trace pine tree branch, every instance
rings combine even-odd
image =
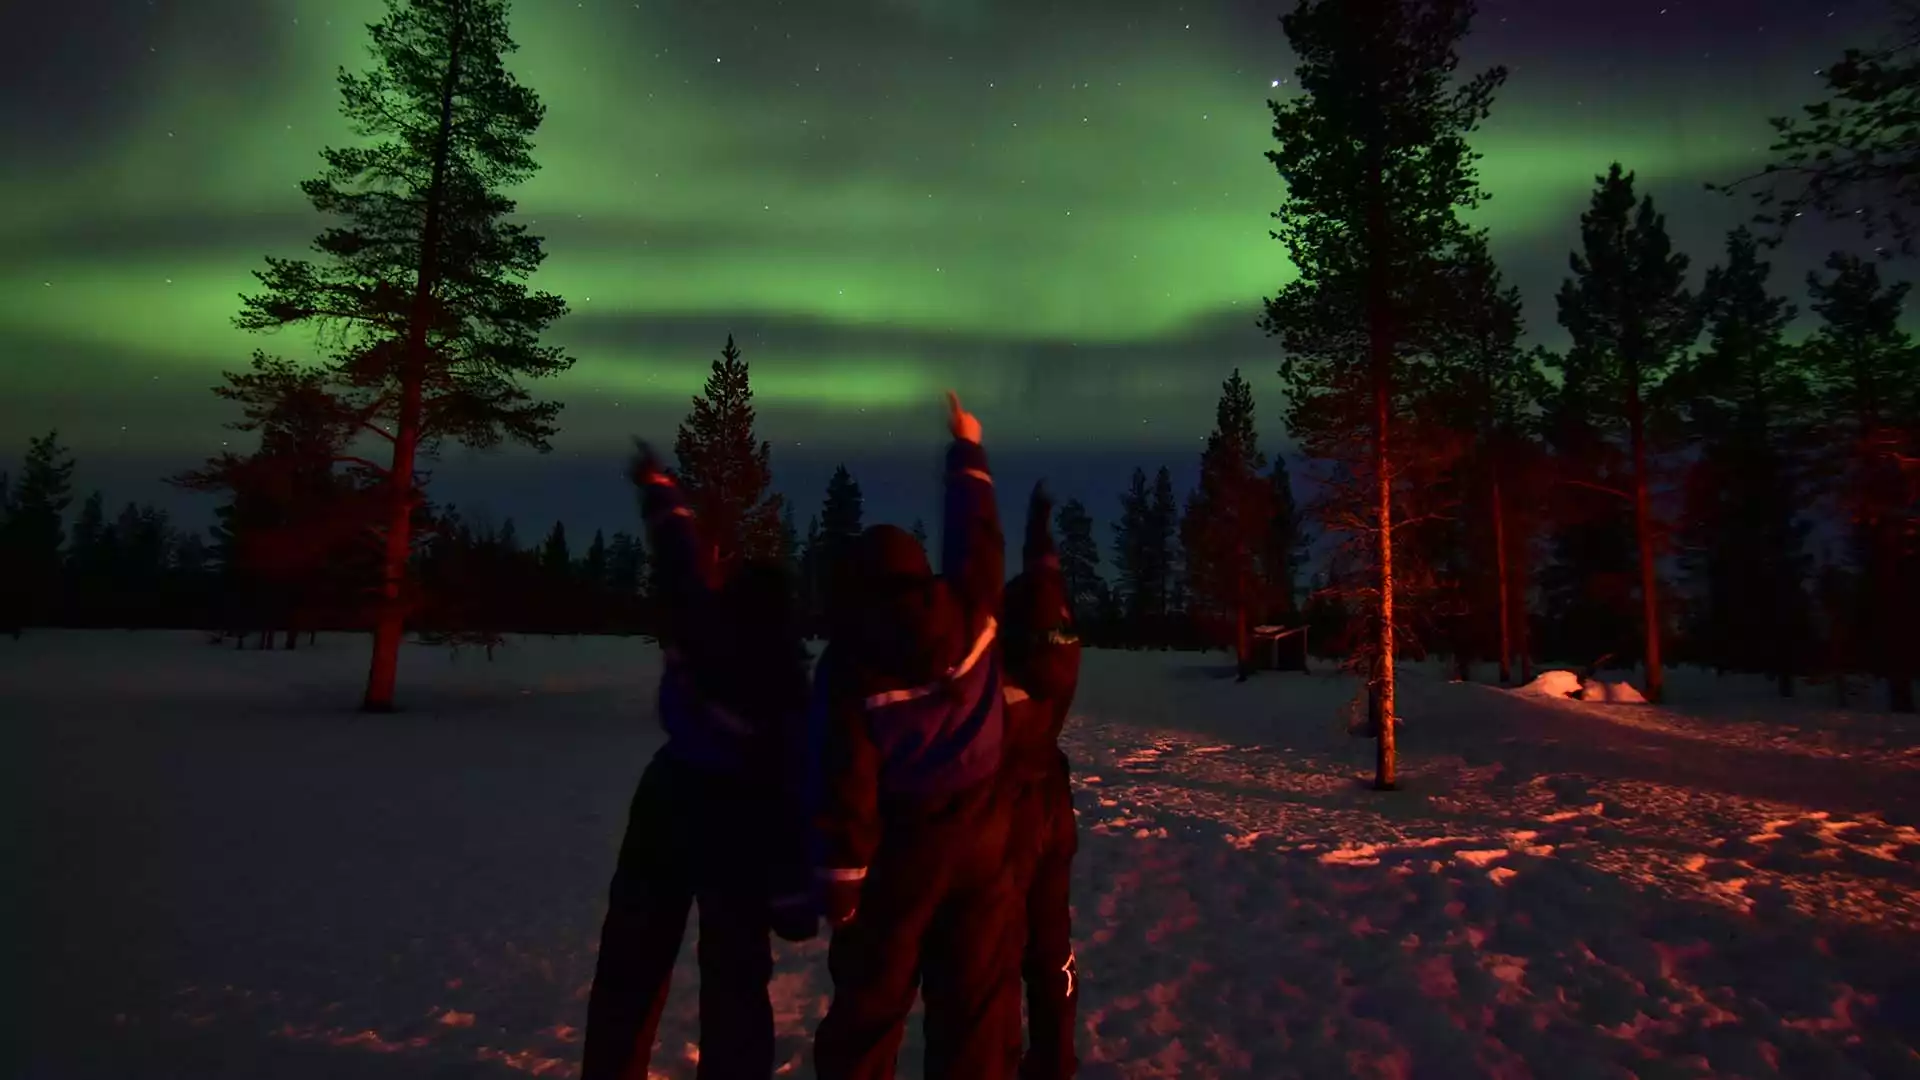
[[[374,423],[374,419],[381,412],[388,407],[392,400],[391,392],[383,391],[371,402],[354,414],[354,422],[357,427],[377,435],[391,444],[394,440],[393,434]]]
[[[352,455],[335,455],[332,460],[335,464],[356,464],[373,471],[380,476],[390,476],[391,472],[390,468],[379,465],[366,458]]]

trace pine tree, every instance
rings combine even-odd
[[[783,498],[780,525],[780,561],[791,570],[799,566],[800,542],[796,519],[792,504]]]
[[[579,567],[579,577],[589,588],[598,591],[606,586],[609,561],[609,551],[607,542],[602,530],[597,528]]]
[[[1068,499],[1055,511],[1055,528],[1058,539],[1057,548],[1063,583],[1078,622],[1083,625],[1096,621],[1102,601],[1103,584],[1098,568],[1100,561],[1098,546],[1093,533],[1093,522],[1084,505],[1078,499]]]
[[[1274,522],[1272,478],[1263,475],[1268,461],[1259,449],[1251,387],[1235,369],[1224,385],[1216,410],[1216,423],[1202,453],[1198,486],[1189,494],[1180,532],[1191,594],[1208,621],[1229,628],[1242,679],[1251,670],[1253,625],[1263,616],[1267,584],[1261,580],[1260,554],[1270,541]]]
[[[1156,471],[1149,508],[1148,553],[1154,576],[1156,602],[1152,615],[1159,623],[1160,644],[1167,644],[1168,620],[1173,613],[1184,609],[1184,581],[1181,554],[1178,544],[1180,510],[1168,467],[1162,466]]]
[[[285,626],[296,613],[379,582],[360,580],[361,565],[379,556],[366,539],[385,517],[386,489],[374,465],[347,453],[356,424],[341,413],[324,371],[303,370],[284,360],[257,355],[252,372],[227,374],[218,394],[241,405],[242,418],[225,426],[258,436],[257,450],[245,456],[225,451],[198,469],[169,478],[172,484],[194,491],[227,494],[229,501],[216,509],[212,554],[219,567],[229,629],[236,631]]]
[[[1507,286],[1482,237],[1475,237],[1458,248],[1444,278],[1451,316],[1436,324],[1434,409],[1465,443],[1450,480],[1467,511],[1449,529],[1459,547],[1456,585],[1462,589],[1462,638],[1469,649],[1488,635],[1477,613],[1492,613],[1500,682],[1508,684],[1517,647],[1516,624],[1524,621],[1527,576],[1516,573],[1515,547],[1530,543],[1535,516],[1526,509],[1537,488],[1539,453],[1532,435],[1533,408],[1548,390],[1537,355],[1519,344],[1525,327],[1519,289]],[[1464,672],[1470,658],[1455,647]]]
[[[321,262],[272,258],[258,275],[264,292],[247,298],[237,325],[257,332],[308,324],[345,328],[322,339],[333,344],[325,370],[341,414],[390,446],[390,463],[376,468],[385,483],[386,502],[380,602],[364,706],[369,712],[392,709],[419,492],[416,463],[448,437],[478,448],[512,439],[546,450],[560,406],[532,399],[519,381],[556,375],[572,364],[560,349],[539,345],[539,334],[567,311],[560,297],[528,290],[525,282],[543,260],[541,240],[512,219],[516,204],[502,193],[533,175],[532,138],[545,112],[534,93],[516,82],[503,61],[516,47],[508,33],[506,0],[387,0],[386,16],[369,28],[374,66],[362,75],[340,74],[342,110],[359,138],[354,146],[324,149],[326,169],[301,187],[316,210],[338,220],[315,241]]]
[[[607,552],[606,586],[618,598],[630,600],[639,596],[645,579],[643,547],[633,534],[623,531],[615,531],[608,545]]]
[[[113,562],[111,551],[111,526],[105,521],[103,493],[95,489],[86,499],[70,531],[65,564],[67,591],[81,625],[99,625],[106,613],[105,609],[113,595],[110,575]]]
[[[111,581],[114,594],[121,599],[121,624],[131,626],[150,625],[163,614],[156,607],[171,558],[174,541],[168,516],[158,508],[129,502],[123,508],[111,528],[113,539]]]
[[[1298,98],[1270,103],[1279,149],[1267,153],[1288,189],[1274,236],[1285,244],[1298,277],[1267,303],[1264,327],[1282,338],[1289,431],[1310,456],[1348,458],[1348,474],[1367,486],[1366,515],[1340,514],[1347,532],[1370,536],[1374,588],[1369,599],[1374,623],[1371,678],[1380,716],[1376,787],[1395,787],[1395,588],[1394,539],[1396,468],[1405,455],[1392,423],[1416,385],[1408,370],[1427,325],[1442,313],[1435,286],[1448,254],[1470,235],[1459,215],[1483,199],[1467,137],[1485,117],[1506,72],[1498,68],[1456,84],[1457,48],[1476,10],[1471,0],[1302,0],[1282,21],[1297,62]],[[1364,437],[1365,456],[1353,452]]]
[[[1111,524],[1116,572],[1116,596],[1133,645],[1142,644],[1144,628],[1153,616],[1162,593],[1160,573],[1153,559],[1154,529],[1152,518],[1152,494],[1144,469],[1135,467],[1129,488],[1119,496],[1120,512]]]
[[[675,445],[680,482],[700,524],[702,537],[714,548],[714,566],[727,568],[744,559],[778,559],[781,548],[779,525],[782,499],[771,491],[770,444],[756,439],[754,427],[756,417],[747,365],[730,335],[719,359],[715,360],[701,396],[694,397],[691,411],[679,429]]]
[[[1920,432],[1920,349],[1900,326],[1909,283],[1883,284],[1875,263],[1837,252],[1826,261],[1831,277],[1809,274],[1812,308],[1822,321],[1803,349],[1819,433],[1817,466],[1835,491],[1853,529],[1852,544],[1862,579],[1861,620],[1853,635],[1866,646],[1869,665],[1888,683],[1890,704],[1897,712],[1915,711],[1912,683],[1920,644],[1911,613],[1920,602]]]
[[[860,486],[844,465],[838,465],[830,478],[820,511],[819,564],[823,584],[830,590],[842,568],[842,561],[863,529],[863,498]]]
[[[1725,264],[1708,270],[1700,301],[1711,339],[1709,348],[1684,360],[1663,387],[1699,452],[1686,480],[1686,513],[1681,533],[1682,561],[1696,602],[1690,637],[1716,667],[1774,673],[1783,696],[1791,696],[1797,659],[1811,631],[1806,584],[1810,569],[1805,547],[1807,524],[1800,516],[1802,482],[1792,457],[1807,392],[1802,374],[1784,335],[1796,312],[1791,304],[1767,291],[1770,266],[1759,257],[1759,243],[1751,232],[1741,227],[1727,237]]]
[[[519,544],[516,525],[513,518],[509,516],[502,523],[494,539],[495,543],[500,551],[510,556],[519,554],[521,550]]]
[[[810,635],[824,630],[826,577],[824,544],[818,515],[812,515],[801,543],[798,565],[800,596],[799,610]]]
[[[1911,256],[1920,250],[1920,191],[1912,181],[1920,167],[1920,139],[1915,139],[1914,118],[1920,107],[1920,1],[1894,0],[1895,22],[1891,36],[1875,49],[1847,49],[1840,59],[1819,71],[1828,89],[1826,99],[1803,107],[1800,118],[1773,117],[1775,159],[1761,171],[1720,190],[1750,189],[1760,210],[1756,222],[1768,227],[1775,242],[1803,214],[1810,211],[1828,220],[1852,222],[1870,239],[1886,234],[1900,253]]]
[[[1651,195],[1636,202],[1633,176],[1616,163],[1598,182],[1588,211],[1582,215],[1582,249],[1571,257],[1572,276],[1558,294],[1559,320],[1572,337],[1575,353],[1590,363],[1580,374],[1592,382],[1593,419],[1605,434],[1624,442],[1627,452],[1625,484],[1611,491],[1632,506],[1641,612],[1640,644],[1644,661],[1647,699],[1658,704],[1665,688],[1661,653],[1663,626],[1660,608],[1658,523],[1654,519],[1648,426],[1662,379],[1700,333],[1699,309],[1685,283],[1689,258],[1672,250],[1663,215],[1656,211]]]
[[[1549,558],[1539,574],[1546,653],[1585,659],[1618,653],[1637,636],[1634,607],[1637,573],[1631,501],[1620,493],[1630,490],[1631,476],[1626,453],[1607,437],[1603,424],[1612,399],[1590,352],[1576,348],[1562,356],[1546,355],[1544,365],[1561,372],[1560,385],[1543,394],[1541,427],[1551,458]]]
[[[18,626],[45,621],[53,616],[66,539],[64,515],[71,502],[71,479],[75,463],[68,449],[60,443],[57,432],[52,431],[30,440],[20,473],[8,493],[9,506],[0,540],[0,566],[5,568],[4,581],[0,581],[0,622]]]
[[[1259,551],[1259,575],[1266,588],[1266,609],[1262,616],[1266,621],[1293,620],[1298,614],[1298,580],[1300,568],[1305,562],[1307,540],[1303,518],[1293,490],[1290,472],[1283,456],[1275,454],[1268,479],[1270,515],[1263,543]]]
[[[564,523],[556,520],[541,547],[540,563],[543,572],[547,575],[549,582],[565,581],[571,577],[572,561]]]

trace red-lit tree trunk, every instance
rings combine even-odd
[[[1633,471],[1632,494],[1643,613],[1644,657],[1647,701],[1658,705],[1663,699],[1664,681],[1661,654],[1661,635],[1656,557],[1645,441],[1643,406],[1638,379],[1638,369],[1630,363],[1627,390],[1627,414]]]
[[[371,712],[385,712],[393,709],[399,652],[405,629],[404,583],[410,561],[417,453],[422,434],[423,388],[428,361],[428,330],[433,311],[433,291],[436,286],[455,97],[459,79],[465,25],[463,5],[456,5],[449,43],[449,58],[442,82],[434,168],[427,196],[415,292],[412,300],[405,351],[401,359],[400,398],[393,439],[393,455],[388,475],[389,500],[379,608],[374,631],[373,652],[362,709]]]
[[[1378,580],[1376,646],[1378,657],[1375,685],[1378,714],[1375,790],[1390,791],[1397,787],[1397,765],[1392,484],[1390,453],[1393,340],[1390,305],[1391,299],[1386,252],[1391,241],[1385,207],[1384,174],[1376,144],[1369,177],[1367,296],[1369,379],[1372,401],[1371,452]]]
[[[1499,680],[1502,685],[1510,685],[1512,673],[1513,642],[1511,630],[1511,606],[1508,551],[1506,537],[1503,489],[1497,476],[1491,485],[1491,508],[1493,521],[1497,588],[1499,653]]]
[[[1251,589],[1251,574],[1248,564],[1250,557],[1245,542],[1240,542],[1236,544],[1235,579],[1235,645],[1238,677],[1244,679],[1252,672],[1253,664],[1250,621],[1248,611]],[[1238,529],[1240,518],[1238,506],[1233,518]]]

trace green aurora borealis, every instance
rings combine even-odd
[[[1265,102],[1292,68],[1276,17],[1282,5],[1050,4],[955,0],[713,4],[519,0],[515,68],[547,104],[538,178],[518,194],[550,253],[538,284],[566,296],[574,311],[554,332],[579,364],[544,391],[565,401],[561,451],[617,454],[626,430],[657,430],[681,411],[729,329],[748,351],[767,433],[777,444],[875,447],[932,440],[937,391],[957,385],[1000,439],[1085,450],[1191,446],[1205,431],[1220,378],[1243,366],[1273,418],[1275,350],[1253,325],[1259,302],[1290,273],[1266,215],[1278,203]],[[3,16],[38,44],[11,78],[7,153],[0,155],[0,425],[11,443],[57,422],[81,452],[195,457],[217,444],[227,412],[205,389],[257,345],[298,353],[298,340],[253,340],[229,324],[263,254],[297,254],[322,224],[297,193],[323,144],[344,140],[332,76],[339,64],[359,69],[375,0],[210,0],[204,3],[117,3],[104,28],[82,28],[95,4]],[[1552,301],[1593,175],[1618,158],[1666,205],[1679,241],[1705,263],[1742,207],[1700,189],[1756,164],[1769,134],[1764,119],[1815,95],[1814,68],[1871,24],[1864,8],[1775,16],[1783,25],[1755,30],[1752,6],[1723,3],[1554,19],[1543,3],[1487,0],[1468,63],[1506,62],[1514,73],[1479,141],[1497,253],[1527,294],[1533,325],[1551,337]]]

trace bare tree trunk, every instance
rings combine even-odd
[[[1646,674],[1646,700],[1657,705],[1664,697],[1664,676],[1661,657],[1661,631],[1655,545],[1653,527],[1642,404],[1637,377],[1629,377],[1627,409],[1634,475],[1632,490],[1636,541],[1638,549],[1643,616],[1644,658]]]
[[[1368,354],[1372,412],[1371,452],[1374,486],[1374,518],[1378,580],[1376,647],[1378,655],[1375,684],[1379,713],[1376,747],[1375,790],[1390,791],[1397,788],[1397,757],[1392,478],[1390,468],[1393,338],[1388,256],[1392,239],[1387,216],[1383,153],[1384,132],[1373,130],[1368,164],[1366,301],[1368,325]]]
[[[379,610],[374,630],[373,653],[362,709],[369,712],[389,712],[393,707],[399,651],[404,632],[403,586],[410,559],[415,466],[421,433],[423,385],[428,358],[428,330],[437,275],[455,96],[459,80],[464,34],[464,4],[458,4],[450,38],[448,63],[442,79],[439,122],[406,349],[401,361],[401,398],[393,440],[394,451],[388,477],[390,504],[385,540]]]
[[[1253,668],[1251,644],[1247,614],[1244,600],[1236,604],[1236,622],[1235,647],[1237,679],[1245,682]]]
[[[1513,641],[1511,629],[1512,616],[1509,577],[1509,557],[1506,539],[1503,490],[1497,477],[1492,484],[1491,505],[1495,537],[1499,648],[1499,681],[1501,685],[1510,685],[1512,674]]]
[[[1375,484],[1374,499],[1378,571],[1377,676],[1376,683],[1379,708],[1375,789],[1385,791],[1397,789],[1396,710],[1392,485],[1390,468],[1391,378],[1390,362],[1393,345],[1386,321],[1384,281],[1379,280],[1383,271],[1373,270],[1374,312],[1370,320],[1369,341],[1373,405],[1372,460]]]

